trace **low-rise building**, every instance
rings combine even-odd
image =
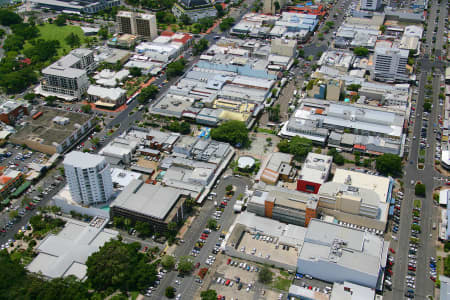
[[[94,103],[96,107],[110,109],[115,109],[122,105],[126,102],[126,90],[119,88],[108,88],[96,85],[90,85],[87,91],[89,101]]]
[[[280,187],[267,185],[265,188],[255,190],[247,205],[248,211],[257,215],[273,219],[285,223],[303,226],[308,226],[311,219],[317,217],[317,212],[318,198],[312,195],[295,191]]]
[[[107,161],[112,165],[117,165],[124,164],[126,165],[131,163],[133,153],[135,152],[137,148],[139,143],[138,139],[134,138],[130,136],[122,136],[116,138],[113,140],[100,150],[99,154],[104,156]]]
[[[82,0],[75,2],[71,1],[57,0],[34,0],[30,3],[41,8],[45,8],[65,13],[69,13],[79,14],[81,13],[94,14],[100,11],[107,10],[120,5],[120,0],[98,0],[92,1]]]
[[[29,114],[29,106],[27,103],[23,102],[19,102],[11,100],[6,100],[8,101],[1,102],[0,105],[0,121],[8,125],[13,125],[17,119]]]
[[[449,170],[450,170],[450,151],[448,150],[444,150],[442,151],[441,160],[441,165],[444,169]]]
[[[2,199],[2,201],[4,201],[10,196],[14,189],[18,187],[23,183],[24,179],[25,178],[23,173],[19,171],[10,169],[5,169],[5,167],[1,167],[0,170],[0,195]]]
[[[45,278],[52,279],[65,277],[72,275],[81,280],[85,280],[87,269],[86,262],[89,256],[98,251],[104,244],[112,239],[116,239],[119,233],[113,230],[104,228],[109,219],[96,217],[88,224],[77,220],[67,219],[64,228],[57,234],[49,234],[40,242],[36,249],[38,254],[26,268],[30,272],[42,274]]]
[[[121,82],[129,76],[129,71],[125,69],[118,71],[119,72],[112,71],[108,69],[104,69],[93,77],[95,79],[97,84],[106,87],[115,87]]]
[[[63,153],[77,143],[92,130],[96,123],[94,116],[60,109],[41,106],[36,114],[26,119],[27,123],[17,131],[14,135],[10,137],[10,141],[18,145],[26,145],[31,149],[48,154]]]
[[[289,57],[296,57],[297,51],[297,42],[294,40],[290,40],[284,39],[276,38],[271,40],[271,53],[274,54]]]
[[[260,171],[258,172],[256,180],[264,182],[273,185],[277,183],[279,179],[286,181],[290,181],[293,174],[293,170],[291,165],[290,165],[293,159],[293,155],[285,153],[278,152],[274,152],[267,157],[262,163]]]
[[[312,219],[307,229],[304,241],[299,250],[298,262],[297,269],[303,273],[324,281],[341,283],[348,282],[353,283],[374,289],[379,286],[379,278],[383,274],[387,258],[389,243],[382,238],[370,233],[366,231],[345,227],[333,223],[329,223],[316,219]]]
[[[161,185],[146,184],[141,180],[133,179],[110,205],[110,211],[111,217],[122,216],[137,221],[145,222],[149,223],[155,232],[163,233],[168,230],[167,225],[172,222],[181,222],[186,218],[185,207],[185,200],[192,196],[190,192],[181,188],[170,187]]]
[[[332,165],[332,157],[327,155],[317,154],[310,151],[307,156],[300,172],[299,176],[297,180],[297,190],[300,191],[310,193],[317,194],[322,184],[324,184],[328,179]]]

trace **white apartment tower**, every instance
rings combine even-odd
[[[113,187],[110,168],[103,156],[76,151],[72,151],[66,155],[63,163],[64,165],[65,173],[69,186],[71,195],[73,200],[82,205],[88,205],[105,202],[109,200],[113,192]]]
[[[379,81],[392,82],[405,82],[409,80],[406,68],[409,53],[408,50],[395,48],[383,47],[375,47],[374,64],[374,79]]]
[[[146,14],[127,11],[119,11],[117,15],[117,21],[120,33],[126,34],[130,34],[145,38],[152,40],[157,37],[157,27],[156,16],[151,14]]]
[[[382,4],[382,0],[361,0],[360,3],[360,9],[363,10],[375,11],[379,9],[380,8]]]

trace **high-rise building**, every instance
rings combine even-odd
[[[374,62],[374,79],[379,81],[392,82],[404,82],[409,80],[409,77],[407,73],[406,66],[408,61],[409,51],[404,49],[400,49],[391,47],[381,47],[377,46],[375,49]]]
[[[87,74],[91,72],[95,69],[96,65],[92,51],[88,49],[83,49],[79,48],[72,51],[68,54],[46,68],[42,70],[42,77],[40,86],[36,89],[38,93],[44,96],[55,96],[67,100],[71,100],[80,99],[89,86],[89,80]]]
[[[72,151],[66,155],[63,164],[72,199],[82,205],[88,205],[105,202],[109,200],[113,192],[113,186],[110,168],[103,156],[76,151]]]
[[[382,1],[383,0],[361,0],[360,3],[360,9],[365,10],[375,11],[379,9],[381,7]]]
[[[127,11],[120,11],[117,15],[117,20],[120,33],[130,34],[145,38],[152,40],[157,37],[157,29],[156,16],[151,14],[146,14]]]

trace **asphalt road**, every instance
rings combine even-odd
[[[225,189],[227,185],[232,184],[236,188],[234,196],[229,201],[218,223],[222,226],[219,231],[212,231],[202,249],[197,257],[189,256],[193,259],[194,263],[200,262],[200,268],[204,267],[208,267],[205,262],[209,255],[213,255],[212,251],[219,238],[220,232],[228,230],[235,218],[233,207],[237,197],[240,193],[244,194],[247,185],[250,188],[251,182],[248,178],[242,177],[240,178],[232,176],[227,178],[222,179],[215,192],[217,193],[216,200],[221,201],[225,195]],[[183,238],[186,242],[178,245],[173,254],[178,258],[182,256],[190,255],[192,249],[206,227],[208,219],[210,219],[215,209],[213,201],[205,200],[206,202],[201,209],[199,214]],[[178,272],[174,271],[168,272],[162,280],[158,288],[152,295],[151,299],[168,299],[164,296],[165,290],[168,286],[174,286],[177,290],[176,294],[181,294],[183,299],[193,299],[196,291],[201,286],[193,280],[195,280],[198,269],[195,269],[192,275],[183,278],[177,277]],[[180,280],[181,284],[177,285],[174,280]]]
[[[422,171],[417,168],[418,155],[422,122],[423,105],[425,96],[425,86],[428,74],[431,74],[431,65],[426,57],[422,61],[422,71],[418,77],[419,83],[414,127],[410,136],[411,142],[409,156],[404,171],[404,199],[401,205],[400,230],[398,234],[399,240],[392,243],[393,248],[397,250],[393,272],[393,292],[385,292],[386,299],[402,299],[407,288],[405,281],[405,277],[407,273],[409,242],[412,219],[413,200],[419,198],[422,202],[420,243],[417,253],[416,287],[415,292],[417,299],[423,299],[428,295],[434,295],[434,284],[429,278],[429,257],[436,257],[435,243],[437,236],[437,232],[432,230],[432,223],[438,221],[437,209],[433,202],[432,195],[433,189],[443,182],[435,179],[442,177],[434,168],[434,160],[436,141],[433,129],[441,109],[438,98],[440,83],[440,69],[435,70],[438,74],[433,77],[433,108],[428,118],[427,142],[431,146],[426,150],[425,167]],[[421,198],[414,195],[414,187],[411,183],[412,179],[414,182],[420,181],[426,185],[426,198]],[[433,33],[437,7],[434,1],[428,22],[428,36]],[[444,19],[447,12],[446,6],[443,2],[440,6],[440,17],[438,34],[443,31]],[[427,38],[428,50],[432,42],[431,38]],[[416,135],[416,139],[411,138]]]

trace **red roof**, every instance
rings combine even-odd
[[[357,144],[355,145],[354,146],[355,149],[365,150],[366,148],[366,146],[365,145]]]
[[[188,34],[184,34],[182,38],[178,39],[173,39],[174,42],[179,42],[184,44],[188,42],[192,37],[192,36]]]
[[[12,178],[7,176],[0,176],[0,183],[4,185],[5,184],[9,182]]]
[[[31,63],[31,59],[29,58],[24,58],[26,59],[22,59],[20,62],[30,65]]]
[[[174,32],[168,31],[165,31],[161,32],[160,36],[169,36],[169,37],[174,35]]]
[[[223,9],[226,9],[227,5],[224,3],[220,3]]]

